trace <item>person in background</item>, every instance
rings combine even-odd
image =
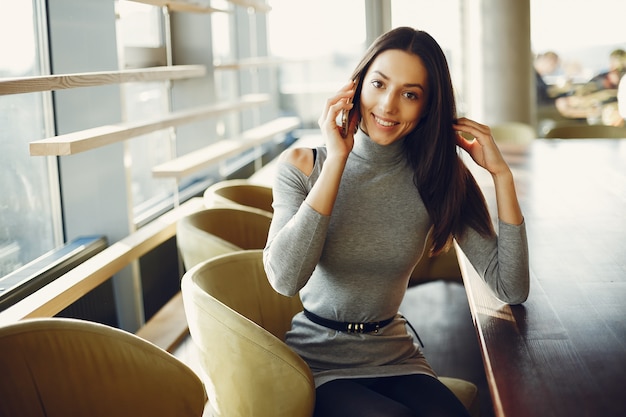
[[[541,134],[545,134],[559,121],[566,120],[557,109],[555,101],[558,98],[571,93],[572,89],[571,83],[567,78],[561,66],[561,61],[559,55],[553,51],[546,51],[535,56],[534,65],[537,109],[536,109],[538,129]]]
[[[616,105],[617,97],[617,88],[621,78],[626,74],[626,51],[622,49],[614,49],[609,56],[609,69],[597,75],[584,85],[576,90],[575,94],[557,99],[555,104],[560,113],[566,118],[587,120],[588,124],[614,124],[615,122],[611,116]]]
[[[457,119],[453,89],[446,57],[438,44],[428,33],[402,26],[385,33],[373,43],[355,69],[352,80],[327,100],[319,120],[325,147],[288,149],[280,156],[273,185],[274,213],[263,255],[268,280],[276,291],[287,296],[300,296],[305,311],[295,315],[285,342],[310,365],[316,386],[315,417],[357,417],[469,416],[464,406],[437,377],[398,310],[407,288],[411,272],[422,256],[438,254],[457,242],[498,299],[513,304],[525,302],[529,291],[528,251],[525,222],[518,202],[513,176],[494,141],[489,127],[467,118]],[[490,173],[495,186],[499,221],[497,234],[480,188],[457,152],[459,148]],[[344,111],[351,111],[345,137],[336,121]],[[432,246],[426,247],[427,236],[432,235]]]
[[[535,58],[534,63],[537,91],[537,97],[538,105],[553,105],[556,98],[571,92],[571,85],[566,79],[560,65],[560,59],[557,53],[553,51],[547,51],[539,54]]]
[[[626,72],[626,51],[622,49],[614,49],[609,56],[609,69],[593,77],[585,87],[585,93],[591,93],[595,91],[610,89],[613,90],[617,88],[621,78]]]

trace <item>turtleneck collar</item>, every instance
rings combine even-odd
[[[352,153],[365,160],[372,161],[378,163],[397,163],[404,160],[403,144],[405,139],[401,139],[389,145],[381,145],[373,141],[369,136],[359,129],[354,138],[354,146],[352,150]]]

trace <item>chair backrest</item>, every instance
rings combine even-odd
[[[413,286],[433,281],[443,280],[461,283],[463,282],[455,248],[453,246],[446,252],[430,257],[427,252],[432,244],[432,238],[429,232],[426,243],[425,252],[420,260],[413,270],[409,282],[409,286]]]
[[[533,127],[527,124],[518,122],[506,122],[502,123],[491,125],[491,132],[496,142],[510,144],[529,145],[537,136],[537,132],[533,128]]]
[[[172,355],[133,334],[101,324],[75,319],[50,318],[46,319],[28,319],[0,328],[0,416],[58,417],[73,416],[202,416],[207,397],[201,379],[188,367]]]
[[[290,328],[293,315],[301,310],[302,306],[298,297],[286,297],[276,293],[270,285],[264,271],[262,259],[262,250],[250,250],[231,253],[216,257],[197,265],[185,273],[182,280],[183,301],[191,335],[200,352],[200,362],[207,377],[206,383],[209,400],[217,416],[238,417],[310,417],[313,411],[315,390],[312,374],[305,362],[283,342],[286,331]]]
[[[547,138],[573,139],[588,138],[626,138],[626,127],[620,127],[604,125],[584,125],[579,124],[568,126],[557,126],[549,130],[545,136]]]
[[[257,209],[269,213],[273,213],[273,196],[271,187],[253,183],[244,179],[234,179],[222,181],[212,185],[206,189],[203,196],[206,207],[237,205],[242,205],[251,208]]]
[[[187,271],[197,264],[214,256],[244,249],[261,249],[265,246],[272,217],[271,214],[241,207],[216,207],[203,210],[188,215],[178,220],[176,234],[177,244],[182,256],[185,267]]]

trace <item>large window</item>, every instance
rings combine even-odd
[[[173,39],[175,24],[181,25],[182,19],[197,23],[197,16],[167,12],[162,8],[131,1],[118,0],[116,4],[117,26],[117,38],[120,66],[125,69],[178,64],[174,60],[174,55],[178,51],[178,60],[183,55],[192,64],[202,64],[207,66],[208,77],[212,85],[202,92],[198,91],[188,102],[206,100],[205,104],[234,101],[247,91],[242,91],[241,85],[255,81],[257,69],[251,69],[249,74],[243,70],[218,70],[212,66],[256,56],[262,52],[255,49],[257,42],[264,43],[265,37],[255,25],[257,14],[251,9],[246,10],[227,2],[211,2],[212,6],[229,12],[213,12],[204,24],[211,27],[201,34],[207,38],[197,44],[191,33],[183,35],[189,37],[190,49],[201,48],[206,56],[188,57],[185,51],[176,50],[177,45],[182,50],[181,40]],[[131,186],[130,194],[135,226],[140,226],[180,201],[184,200],[185,196],[223,174],[219,169],[209,169],[180,180],[157,178],[152,177],[152,168],[177,156],[177,152],[188,152],[217,140],[235,136],[241,130],[242,118],[236,111],[201,121],[204,127],[193,141],[188,140],[195,127],[187,126],[163,130],[128,141],[126,145],[126,164]],[[123,117],[127,120],[141,120],[157,117],[182,108],[173,109],[172,82],[150,83],[142,82],[120,85],[123,101]],[[248,117],[248,121],[258,126],[260,119]],[[242,50],[241,43],[251,47],[250,51]]]
[[[53,135],[51,124],[51,105],[49,92],[0,96],[0,278],[52,249],[63,241],[59,201],[56,162],[54,158],[33,157],[29,155],[29,142]],[[45,1],[18,1],[5,4],[0,15],[0,77],[17,77],[47,74],[45,15],[42,9]]]
[[[626,14],[626,2],[622,0],[595,0],[591,3],[585,0],[531,0],[531,40],[533,52],[538,53],[554,50],[561,58],[561,67],[558,75],[562,75],[576,81],[585,81],[600,72],[607,70],[609,63],[609,55],[615,48],[626,48],[626,32],[624,18]],[[559,78],[554,76],[555,81]]]
[[[592,3],[582,0],[531,0],[531,44],[534,53],[537,57],[535,63],[537,71],[545,83],[543,89],[538,89],[537,94],[540,99],[537,119],[539,123],[540,133],[547,133],[551,127],[560,124],[585,123],[593,124],[624,125],[624,121],[617,111],[617,94],[608,90],[614,89],[605,84],[601,87],[587,83],[595,76],[608,71],[617,62],[611,63],[610,55],[621,50],[622,77],[626,72],[624,58],[626,54],[626,30],[624,24],[626,13],[626,3],[622,0],[596,0]],[[597,88],[604,89],[604,93],[596,97],[588,92]]]
[[[306,127],[317,127],[317,121],[326,99],[349,80],[351,74],[366,48],[365,9],[363,0],[320,0],[313,2],[286,0],[272,0],[270,3],[273,8],[269,16],[269,41],[272,54],[287,61],[280,68],[279,83],[283,109],[297,113]]]

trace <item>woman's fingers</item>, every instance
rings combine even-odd
[[[453,126],[458,132],[457,142],[461,148],[470,153],[475,150],[475,146],[478,145],[482,148],[492,149],[497,147],[491,133],[489,126],[478,123],[470,119],[464,118],[460,118]],[[476,140],[468,139],[467,136],[468,134]]]
[[[491,138],[491,131],[489,126],[481,124],[470,119],[466,118],[460,118],[455,125],[455,129],[468,133],[477,139],[484,139]]]
[[[494,140],[489,127],[466,118],[462,118],[453,126],[457,131],[472,135],[476,140],[468,140],[462,137],[461,133],[457,133],[457,144],[468,153],[475,162],[493,174],[497,174],[504,171],[508,170],[508,166],[505,161]]]
[[[327,100],[322,113],[318,121],[318,123],[321,128],[328,127],[336,129],[337,120],[342,110],[349,111],[353,106],[351,100],[354,95],[354,82],[351,81],[345,85],[332,97]]]
[[[319,124],[321,128],[339,129],[340,117],[342,111],[348,111],[353,108],[353,104],[345,99],[341,99],[332,103],[329,101],[325,107],[324,113],[319,120]]]

